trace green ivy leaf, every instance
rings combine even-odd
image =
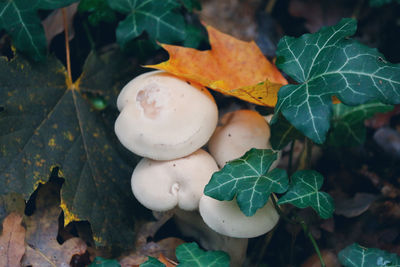
[[[179,267],[229,267],[230,263],[229,256],[225,252],[219,251],[205,251],[199,248],[196,243],[186,243],[177,247],[176,252],[176,256],[179,261]]]
[[[61,8],[69,5],[75,2],[77,2],[80,0],[38,0],[38,4],[37,9],[44,9],[49,10]],[[10,1],[21,2],[31,2],[33,1],[21,0],[12,0]],[[37,0],[33,0],[35,1]]]
[[[197,0],[181,0],[182,3],[188,11],[192,12],[194,9],[201,10],[201,5],[199,1]]]
[[[378,267],[383,266],[390,267],[400,267],[400,256],[378,249],[372,248],[367,248],[363,247],[356,243],[355,243],[345,248],[339,252],[339,260],[342,265],[346,267]]]
[[[88,18],[89,22],[91,25],[96,26],[101,22],[112,22],[116,20],[115,12],[108,6],[107,0],[81,0],[79,4],[78,9],[80,12],[88,12],[89,14]]]
[[[366,134],[366,130],[364,124],[364,120],[371,117],[375,114],[379,112],[385,112],[389,111],[393,109],[393,105],[387,105],[377,102],[373,102],[353,107],[345,105],[341,103],[333,106],[332,129],[328,136],[328,144],[339,146],[345,146],[360,145],[364,143]]]
[[[118,43],[123,47],[131,40],[139,36],[145,31],[151,39],[164,43],[171,43],[184,40],[185,36],[185,22],[183,16],[175,10],[180,7],[180,3],[175,0],[107,0],[110,7],[115,10],[122,13],[127,14],[127,17],[119,23],[116,33]]]
[[[277,121],[271,125],[270,124],[271,135],[270,139],[270,143],[273,149],[277,150],[281,150],[282,149],[290,142],[296,139],[300,139],[305,137],[289,122],[283,116],[279,115],[279,117]]]
[[[380,7],[384,5],[389,4],[393,2],[397,2],[395,3],[400,4],[400,0],[370,0],[369,3],[370,6],[373,7]]]
[[[100,257],[96,257],[94,260],[88,267],[118,267],[122,266],[117,262],[119,261],[111,259],[107,259]]]
[[[285,195],[284,195],[279,199],[278,204],[284,204],[288,203],[292,204],[297,207],[301,208],[305,208],[311,206],[319,215],[321,217],[325,219],[329,218],[332,216],[334,209],[334,205],[332,197],[328,194],[324,192],[319,191],[323,183],[323,176],[317,172],[313,170],[302,170],[294,173],[291,178],[291,182],[287,191]]]
[[[382,54],[373,49],[347,38],[356,32],[356,21],[352,19],[342,19],[337,25],[323,28],[315,34],[306,34],[298,38],[284,37],[279,41],[277,53],[277,66],[300,84],[286,85],[279,90],[277,104],[275,110],[276,115],[280,111],[289,121],[293,125],[300,131],[315,142],[320,144],[324,142],[330,126],[330,120],[332,113],[332,96],[336,96],[346,105],[359,105],[373,100],[389,104],[395,104],[400,103],[400,64],[392,64],[386,61]]]
[[[141,264],[140,263],[140,267],[165,267],[165,264],[164,264],[157,259],[153,257],[148,257],[148,260],[145,262]]]
[[[210,181],[206,186],[204,190],[204,194],[221,201],[226,200],[230,201],[236,196],[238,204],[242,212],[247,216],[251,216],[255,214],[257,210],[263,207],[267,202],[269,197],[272,192],[281,193],[286,192],[288,185],[288,179],[286,171],[279,169],[275,169],[269,172],[268,171],[271,165],[277,158],[277,154],[271,150],[253,149],[247,152],[240,158],[229,162],[219,171],[214,173]]]
[[[41,60],[45,57],[47,49],[47,44],[44,32],[44,30],[37,12],[38,9],[54,9],[66,6],[79,0],[2,0],[0,3],[0,30],[3,29],[9,33],[13,40],[14,44],[18,50],[31,56],[35,60]]]
[[[184,41],[184,46],[187,47],[194,48],[198,48],[202,42],[207,40],[207,36],[204,33],[201,28],[195,25],[188,24],[186,27],[185,31],[186,33],[186,37]]]
[[[116,248],[134,244],[134,221],[147,214],[134,198],[130,189],[129,179],[133,166],[125,161],[113,131],[113,124],[107,118],[115,119],[117,114],[110,107],[100,113],[91,107],[86,98],[86,92],[102,94],[107,100],[112,92],[118,92],[121,87],[119,81],[123,81],[127,77],[118,76],[126,71],[133,73],[134,66],[129,66],[129,62],[117,60],[122,57],[111,51],[100,58],[92,53],[86,63],[76,88],[66,86],[66,73],[62,64],[52,57],[44,64],[31,65],[28,61],[18,56],[8,62],[6,58],[0,58],[0,105],[6,109],[0,114],[0,127],[2,131],[0,137],[0,195],[12,192],[21,193],[27,200],[39,184],[47,182],[51,170],[56,166],[60,167],[60,176],[65,179],[61,194],[61,206],[64,212],[65,222],[76,220],[88,220],[91,224],[95,240],[100,245],[112,245]],[[115,59],[120,63],[119,67],[115,67]],[[107,86],[107,94],[101,90]],[[114,79],[119,83],[113,83]]]

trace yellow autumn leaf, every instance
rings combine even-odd
[[[237,97],[243,100],[260,105],[269,106],[274,107],[277,101],[277,93],[280,87],[287,84],[286,80],[279,71],[262,53],[258,46],[253,42],[247,42],[239,40],[229,35],[220,32],[210,26],[207,26],[211,48],[211,50],[201,51],[194,49],[171,45],[162,44],[162,47],[169,53],[170,59],[157,65],[149,65],[145,67],[160,69],[175,75],[189,81],[195,82],[224,94]]]

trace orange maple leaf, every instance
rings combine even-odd
[[[280,87],[287,84],[286,80],[279,71],[262,53],[258,46],[253,42],[247,42],[239,40],[229,35],[220,32],[210,26],[207,26],[211,48],[211,50],[201,51],[195,49],[165,44],[160,45],[169,53],[170,59],[157,65],[149,65],[145,67],[160,69],[190,81],[195,82],[224,94],[230,95],[255,104],[274,107],[277,101],[277,94]]]

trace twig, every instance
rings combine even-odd
[[[67,16],[66,11],[67,13],[66,8],[62,8],[63,19],[65,38],[66,57],[66,59],[68,78],[67,82],[68,88],[72,88],[73,84],[72,79],[71,69],[70,56],[69,37],[68,28]]]

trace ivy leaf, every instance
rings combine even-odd
[[[0,30],[3,29],[7,31],[13,39],[13,43],[19,51],[26,53],[31,56],[35,60],[41,60],[45,57],[47,49],[47,44],[43,27],[37,12],[38,9],[54,9],[66,6],[79,0],[4,0],[0,2]]]
[[[201,5],[199,1],[197,0],[181,0],[182,3],[188,11],[192,12],[194,9],[201,10]]]
[[[100,22],[112,22],[116,20],[115,12],[108,6],[107,1],[108,0],[81,0],[79,4],[78,9],[80,12],[87,12],[89,13],[88,17],[89,23],[93,25],[93,26],[97,26]]]
[[[107,259],[100,257],[96,257],[94,260],[88,267],[120,267],[121,265],[119,264],[117,260],[111,259]]]
[[[283,37],[278,45],[277,56],[277,66],[300,84],[294,85],[287,85],[281,88],[278,94],[278,102],[275,109],[276,115],[280,110],[293,126],[315,142],[320,144],[324,142],[330,126],[330,118],[332,114],[332,97],[336,96],[346,105],[359,105],[373,100],[389,104],[400,103],[400,64],[392,64],[386,61],[382,54],[373,49],[347,38],[356,32],[356,21],[352,19],[342,19],[337,25],[323,28],[315,34],[306,34],[298,38]]]
[[[271,150],[253,149],[247,152],[240,158],[229,162],[219,171],[214,173],[210,181],[206,186],[204,190],[204,194],[221,201],[226,200],[230,201],[236,196],[238,204],[242,212],[247,216],[251,216],[255,214],[257,210],[263,207],[267,202],[269,197],[272,192],[281,193],[286,192],[288,185],[288,179],[286,171],[279,169],[275,169],[269,172],[268,171],[271,165],[277,158],[277,154]]]
[[[400,4],[400,0],[369,0],[369,5],[372,7],[380,7],[384,5],[389,4],[393,2],[397,2],[395,3]]]
[[[137,37],[146,31],[151,39],[164,43],[171,43],[183,40],[185,37],[185,22],[183,16],[175,10],[180,7],[180,3],[175,0],[147,0],[143,1],[135,0],[107,0],[110,7],[114,10],[128,15],[125,19],[119,23],[116,32],[117,42],[123,47],[131,40]]]
[[[319,215],[321,217],[325,219],[329,218],[332,216],[334,209],[334,205],[332,197],[327,193],[318,191],[321,187],[323,183],[323,176],[317,172],[312,170],[302,170],[294,173],[291,178],[291,183],[285,195],[284,195],[279,199],[278,204],[283,204],[290,203],[297,207],[301,208],[305,208],[311,206]]]
[[[299,131],[282,116],[280,115],[277,121],[271,125],[270,126],[271,134],[270,141],[272,148],[276,150],[280,150],[284,148],[289,142],[294,140],[297,139],[301,139],[303,136]]]
[[[225,252],[219,251],[205,251],[199,248],[199,246],[195,243],[186,243],[177,247],[176,252],[176,256],[179,261],[179,267],[229,267],[230,265],[229,260],[230,262],[229,256]]]
[[[367,248],[363,247],[356,243],[355,243],[345,248],[339,252],[339,260],[342,265],[346,267],[377,267],[381,266],[392,267],[400,267],[400,256],[378,249],[372,248]]]
[[[149,256],[147,261],[141,264],[140,263],[140,267],[165,267],[165,264],[164,264],[157,259],[153,257],[151,257]]]
[[[343,146],[360,145],[364,143],[366,134],[366,130],[364,124],[364,120],[371,117],[375,114],[379,112],[385,112],[389,111],[393,109],[393,105],[387,105],[377,102],[373,102],[353,107],[345,105],[341,103],[333,106],[332,128],[330,133],[328,136],[328,142],[329,144],[338,146],[343,145]]]
[[[65,69],[60,62],[51,57],[45,64],[37,64],[33,66],[26,60],[17,55],[14,59],[8,62],[6,58],[0,58],[0,105],[5,107],[0,116],[0,181],[0,195],[12,192],[21,193],[27,200],[39,184],[47,182],[49,174],[54,167],[60,167],[60,175],[65,179],[61,194],[61,207],[64,212],[65,224],[75,220],[88,220],[91,224],[96,243],[100,245],[112,245],[116,248],[134,244],[134,221],[147,213],[135,200],[131,191],[129,179],[133,166],[124,161],[111,124],[103,118],[111,117],[115,119],[116,115],[110,107],[101,113],[92,108],[86,99],[86,92],[95,92],[108,96],[100,90],[104,87],[96,85],[95,73],[108,73],[97,79],[107,86],[110,92],[118,91],[111,82],[111,77],[122,80],[118,75],[121,71],[113,66],[113,60],[119,57],[112,52],[102,57],[96,57],[93,53],[87,61],[82,75],[74,86],[67,86]]]
[[[77,2],[80,0],[38,0],[38,4],[37,9],[44,9],[49,10],[61,8],[69,5],[75,2]],[[25,0],[12,0],[10,1],[21,2],[27,2],[29,3],[33,1]]]

